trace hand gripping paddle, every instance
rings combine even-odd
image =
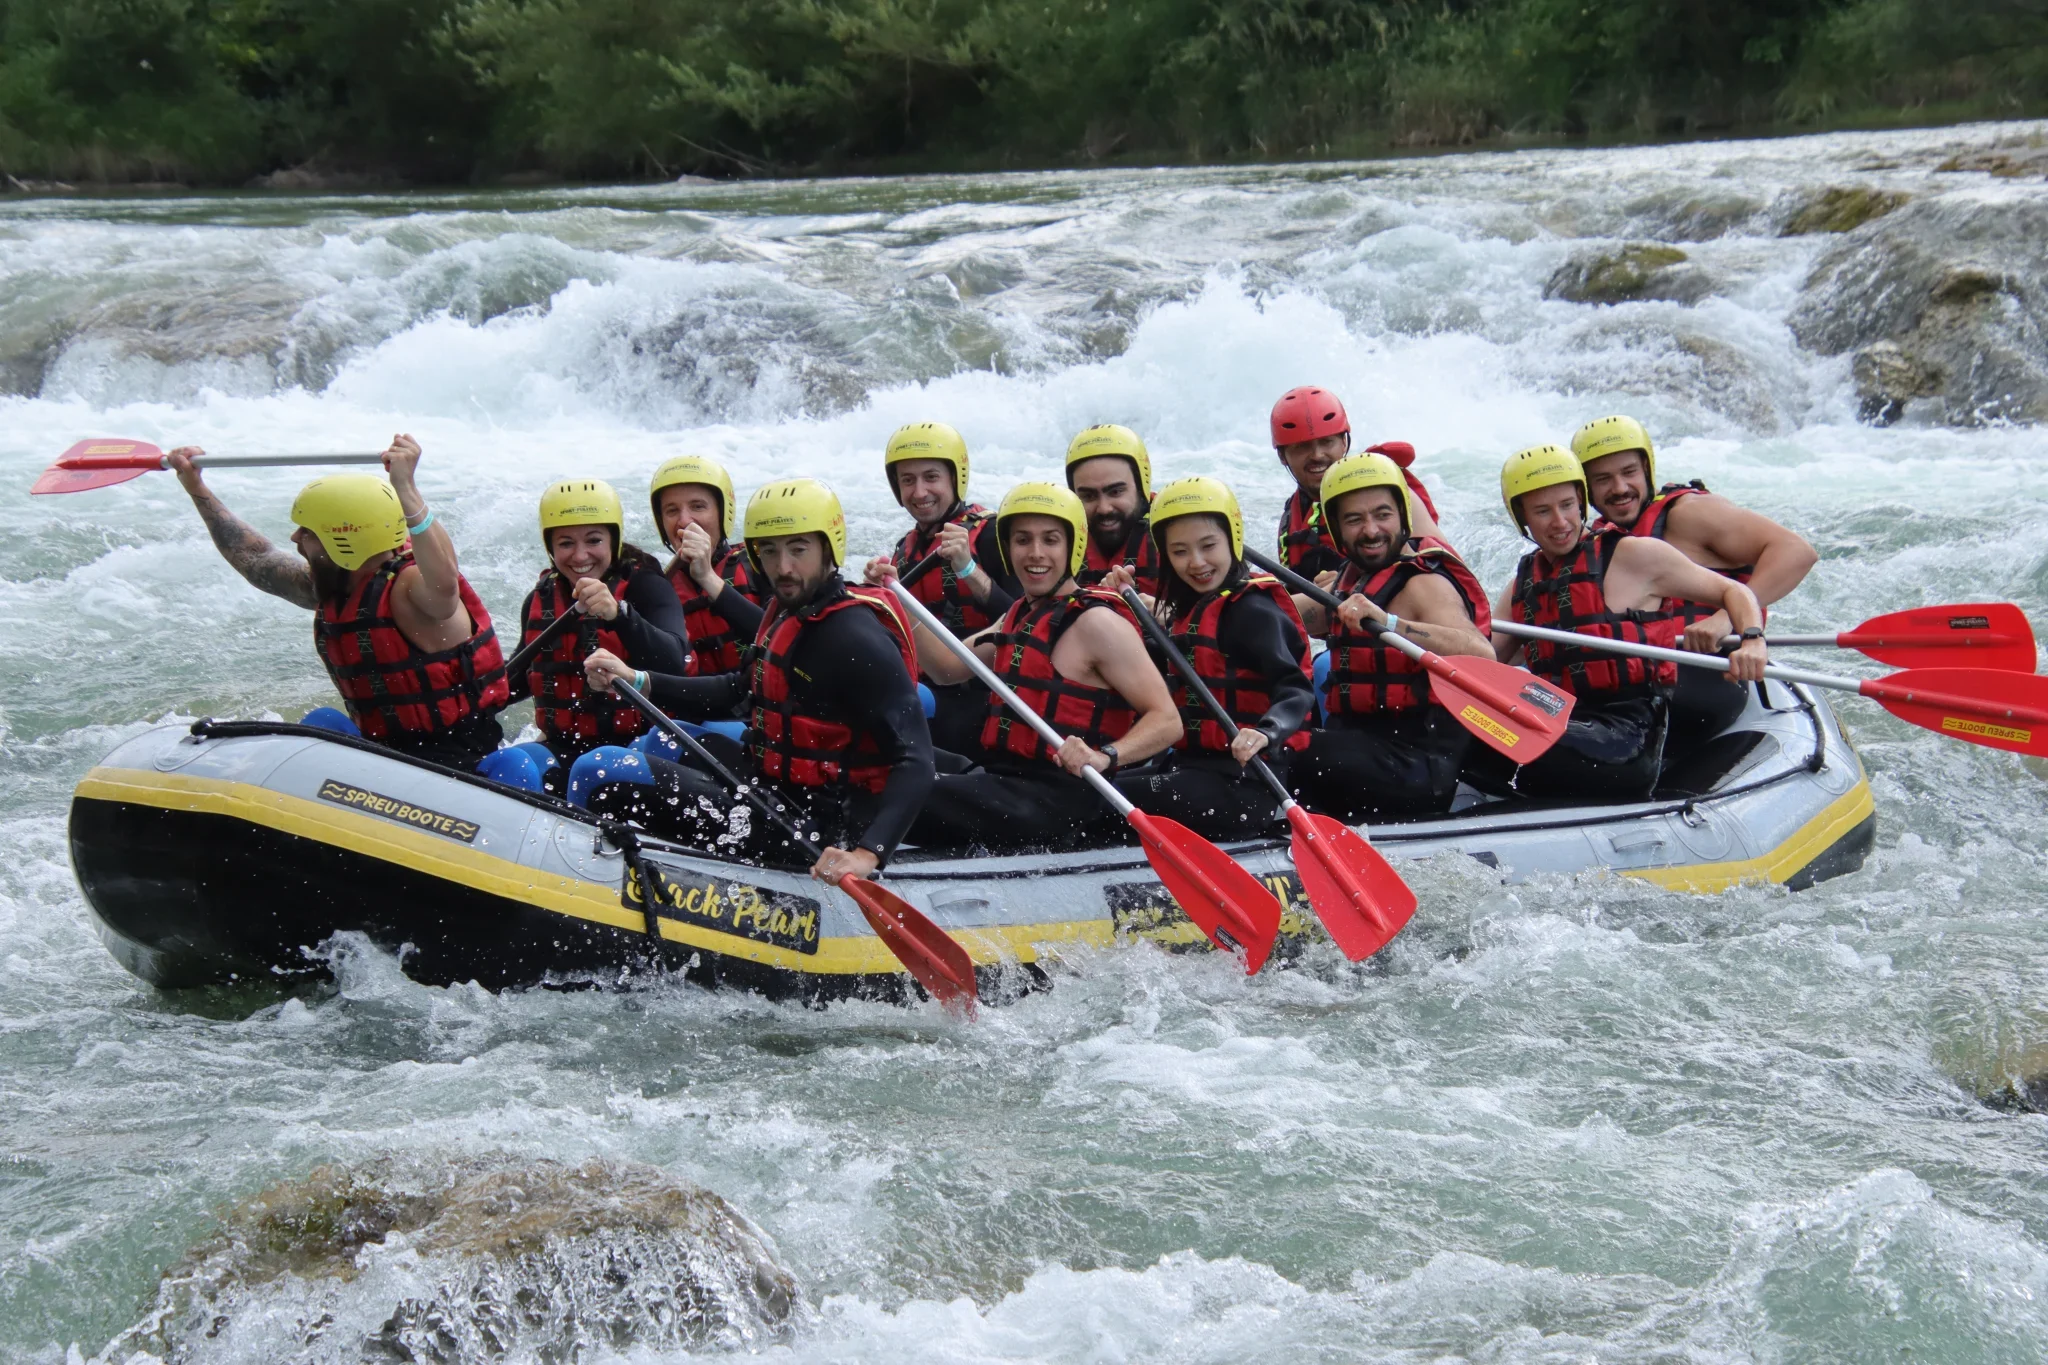
[[[874,932],[936,1000],[970,1019],[974,1018],[977,989],[972,959],[966,949],[923,913],[889,889],[848,872],[836,884],[859,905]],[[785,831],[815,862],[821,852],[778,807],[722,765],[696,738],[660,710],[628,682],[616,681],[611,685],[651,722],[681,745],[753,807]]]
[[[32,495],[75,493],[124,483],[154,470],[168,468],[164,452],[150,443],[122,438],[92,438],[78,442],[63,453],[37,480],[30,490]],[[193,458],[194,466],[203,469],[383,463],[381,453],[364,453],[239,456],[204,455]]]
[[[1292,832],[1291,854],[1310,902],[1330,936],[1349,961],[1360,961],[1379,951],[1404,927],[1417,908],[1417,896],[1377,850],[1350,828],[1329,817],[1311,814],[1299,805],[1263,758],[1254,757],[1250,765],[1278,796]],[[1133,590],[1126,586],[1120,594],[1165,654],[1179,675],[1232,738],[1240,729],[1166,631]]]
[[[2024,613],[2013,603],[1969,603],[1920,607],[1875,617],[1849,630],[1831,634],[1766,636],[1768,649],[1821,646],[1852,649],[1893,667],[1966,667],[2032,673],[2038,668],[2034,633]],[[1739,646],[1740,636],[1729,635],[1721,639],[1724,650]]]
[[[1914,668],[1876,679],[1854,679],[1767,664],[1765,677],[1863,695],[1910,723],[1948,737],[1990,748],[2048,757],[2048,678],[2030,673],[1972,668]],[[1494,631],[1519,638],[1548,640],[1573,646],[1727,672],[1731,665],[1727,658],[1497,621]]]
[[[1216,946],[1228,952],[1243,952],[1247,975],[1255,973],[1264,965],[1278,932],[1282,907],[1272,893],[1218,848],[1175,821],[1139,811],[1097,771],[1085,771],[1085,780],[1135,828],[1151,865],[1176,903]],[[1000,698],[1049,745],[1058,749],[1064,738],[1028,706],[899,582],[890,585],[905,609]]]
[[[1519,668],[1476,656],[1441,657],[1395,632],[1382,630],[1378,638],[1424,666],[1431,678],[1431,698],[1479,740],[1520,765],[1529,763],[1547,751],[1564,733],[1575,703],[1573,695]],[[1246,549],[1245,559],[1282,579],[1291,589],[1309,596],[1334,615],[1341,604],[1335,595],[1257,550]]]

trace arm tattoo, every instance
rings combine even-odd
[[[194,500],[218,550],[236,571],[257,589],[311,610],[318,606],[308,565],[296,554],[278,549],[254,529],[233,514],[209,492]]]

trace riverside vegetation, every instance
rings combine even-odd
[[[0,0],[0,172],[22,189],[39,179],[333,186],[542,177],[605,178],[1312,156],[1526,138],[1621,138],[2022,115],[2048,108],[2048,10],[2035,0],[1735,0],[1713,5],[1640,0],[996,0]]]

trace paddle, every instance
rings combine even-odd
[[[1380,630],[1379,638],[1420,664],[1431,674],[1431,697],[1482,742],[1518,763],[1529,763],[1548,750],[1564,734],[1576,698],[1524,670],[1475,656],[1442,657],[1393,631]],[[1263,553],[1247,548],[1245,558],[1335,613],[1341,604],[1335,595]]]
[[[859,905],[874,932],[937,1001],[973,1019],[977,989],[972,959],[967,950],[922,912],[889,889],[848,872],[836,884]],[[789,835],[815,862],[822,852],[778,806],[726,768],[689,732],[657,708],[631,684],[620,680],[611,685],[652,723],[690,752],[695,758],[750,805]]]
[[[1791,647],[1835,647],[1856,650],[1876,660],[1900,668],[1935,666],[1969,667],[2031,673],[2037,670],[2037,653],[2033,631],[2024,613],[2012,603],[1968,603],[1920,607],[1875,617],[1847,631],[1831,634],[1767,636],[1766,645],[1773,650]],[[1722,639],[1723,649],[1737,648],[1741,637],[1729,634]]]
[[[1329,817],[1309,813],[1299,805],[1263,758],[1254,757],[1249,764],[1279,798],[1291,829],[1291,853],[1309,899],[1328,933],[1349,961],[1360,961],[1379,951],[1404,927],[1418,906],[1417,897],[1382,855],[1352,829]],[[1240,729],[1134,589],[1126,587],[1119,592],[1184,681],[1233,740]]]
[[[122,438],[90,438],[72,445],[40,476],[30,490],[32,495],[75,493],[127,482],[151,471],[168,468],[165,452],[150,443]],[[284,455],[200,455],[191,462],[201,469],[348,464],[381,464],[385,456],[381,452]]]
[[[1765,677],[1860,694],[1910,723],[1943,735],[1986,747],[2048,757],[2048,678],[2029,673],[1973,668],[1921,668],[1902,671],[1884,678],[1861,680],[1767,664]],[[1493,631],[1524,639],[1541,639],[1596,650],[1727,672],[1731,665],[1727,658],[1497,621]]]
[[[1174,900],[1212,942],[1225,951],[1243,951],[1247,975],[1256,973],[1266,961],[1278,932],[1281,906],[1271,892],[1211,843],[1174,821],[1141,812],[1098,772],[1088,768],[1083,777],[1136,830],[1151,865]],[[905,609],[1000,698],[1051,747],[1057,750],[1065,738],[1029,707],[907,590],[898,583],[890,585]]]
[[[538,653],[581,619],[582,609],[580,603],[573,605],[571,610],[557,617],[532,640],[520,647],[505,665],[505,675],[509,678],[516,678],[523,674],[527,666]]]

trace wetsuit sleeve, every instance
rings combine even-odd
[[[991,577],[992,587],[983,609],[992,616],[999,618],[1021,594],[1021,587],[1015,577],[1002,570],[1003,562],[994,518],[989,518],[978,531],[973,540],[973,554],[976,564]]]
[[[856,845],[871,851],[885,864],[920,812],[934,782],[934,754],[922,703],[895,643],[880,620],[869,611],[840,611],[818,623],[804,641],[802,671],[831,688],[830,701],[845,722],[870,734],[890,769],[876,813]]]
[[[1219,643],[1229,659],[1261,674],[1268,682],[1271,705],[1256,726],[1276,745],[1297,732],[1314,711],[1313,685],[1298,663],[1307,641],[1276,603],[1262,594],[1248,594],[1223,614]]]
[[[765,613],[763,607],[734,585],[729,584],[711,604],[712,610],[731,626],[741,640],[750,641],[757,635],[761,621]]]
[[[650,671],[645,695],[665,712],[687,718],[710,716],[731,717],[749,694],[748,673],[744,671],[699,677]]]
[[[624,600],[631,608],[614,623],[633,667],[650,672],[683,673],[690,653],[683,609],[667,576],[654,569],[642,569],[629,577]]]
[[[507,679],[509,688],[508,705],[514,704],[531,696],[530,675],[523,667],[516,676],[508,673]],[[527,620],[533,606],[536,593],[530,590],[527,596],[523,599],[515,620],[521,623],[519,638],[514,642],[515,648],[506,650],[503,656],[508,662],[517,651],[516,646],[524,643],[526,637],[523,623]]]

